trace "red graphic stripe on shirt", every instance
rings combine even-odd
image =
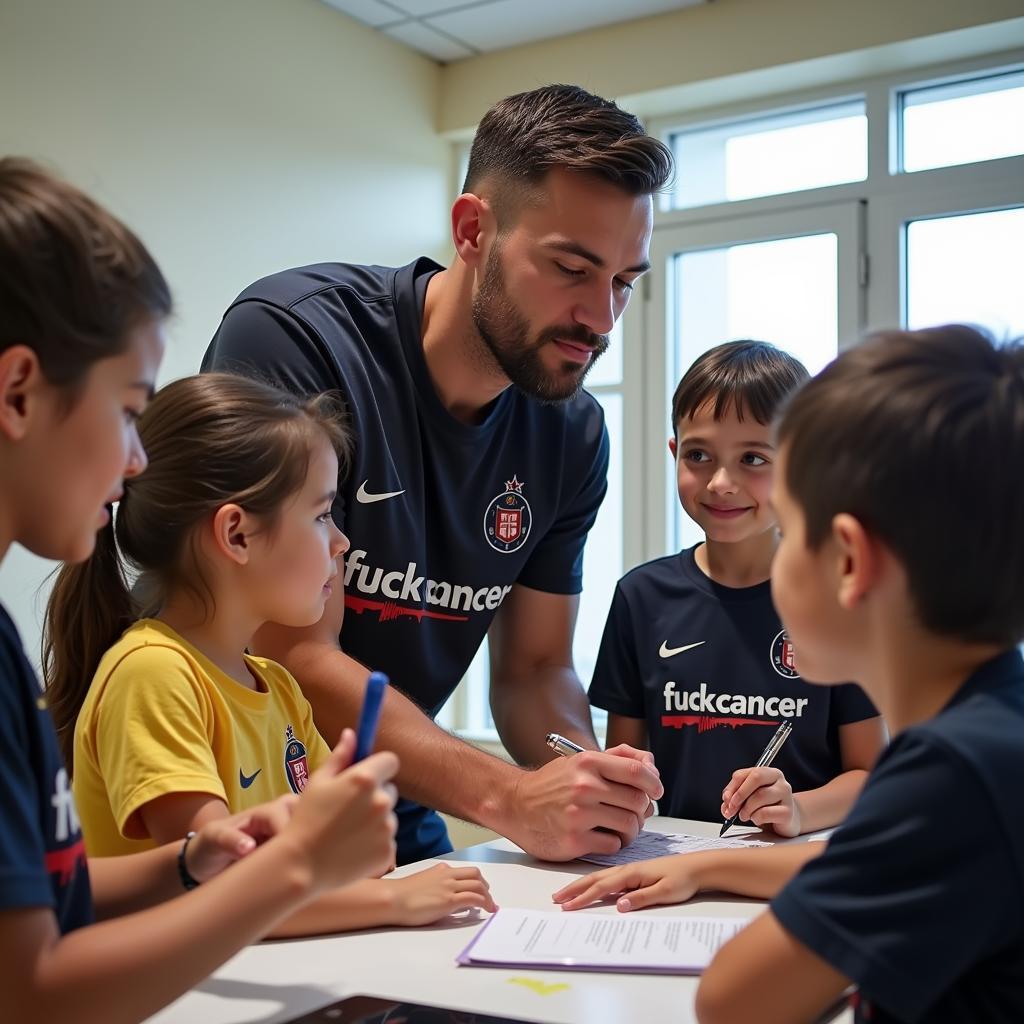
[[[779,726],[779,721],[762,720],[747,718],[720,717],[701,715],[663,715],[661,719],[662,726],[679,729],[688,726],[696,726],[699,733],[711,730],[719,726],[729,726],[733,728],[744,726]]]
[[[59,881],[61,885],[67,885],[80,862],[84,866],[85,860],[84,842],[80,838],[76,843],[64,848],[46,852],[45,857],[45,866],[49,874],[59,874]]]
[[[354,595],[345,594],[345,608],[359,614],[367,610],[377,611],[379,622],[385,622],[404,617],[412,617],[419,623],[424,617],[449,621],[469,621],[469,616],[448,615],[419,608],[407,608],[392,601],[381,602],[364,599]]]

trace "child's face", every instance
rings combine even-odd
[[[780,537],[772,566],[771,582],[773,601],[793,644],[796,668],[807,682],[837,683],[851,680],[851,638],[849,625],[837,599],[839,584],[839,554],[832,539],[827,538],[816,552],[807,547],[804,513],[794,497],[788,492],[785,482],[785,447],[778,454],[770,501],[778,522]]]
[[[720,420],[715,421],[712,402],[707,402],[695,411],[693,419],[683,419],[677,426],[676,437],[669,441],[669,448],[676,460],[678,493],[683,509],[704,531],[709,541],[733,543],[743,541],[772,529],[775,524],[769,501],[775,454],[769,426],[761,424],[749,414],[741,421],[731,405]]]
[[[286,502],[273,529],[256,534],[248,567],[247,588],[251,599],[266,620],[289,626],[308,626],[319,620],[334,586],[341,586],[335,578],[342,567],[335,560],[349,548],[349,539],[336,527],[330,512],[338,482],[338,460],[326,438],[318,437],[311,452],[308,471],[303,487]]]
[[[150,323],[133,330],[125,353],[98,361],[91,368],[70,410],[61,391],[46,384],[39,393],[39,415],[17,454],[24,468],[15,500],[20,508],[21,525],[17,539],[28,549],[44,557],[75,563],[88,559],[94,548],[97,531],[109,521],[105,506],[120,499],[124,479],[138,475],[146,468],[146,457],[137,432],[136,421],[151,397],[165,345],[162,324]]]

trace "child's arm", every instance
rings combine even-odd
[[[843,820],[859,794],[870,770],[885,745],[885,734],[882,718],[876,717],[838,726],[842,772],[821,787],[794,794],[783,773],[776,768],[746,768],[737,770],[724,790],[721,812],[724,820],[738,813],[741,822],[749,822],[788,837],[835,826]]]
[[[182,883],[177,866],[183,840],[179,839],[152,850],[130,855],[89,859],[88,865],[95,913],[98,919],[122,916],[157,904],[182,894]],[[204,882],[217,875],[227,866],[252,852],[257,846],[280,832],[288,822],[297,797],[289,795],[238,814],[218,819],[197,830],[186,850],[186,869],[197,882]]]
[[[324,894],[279,923],[268,936],[279,938],[351,931],[370,927],[423,925],[439,920],[450,914],[473,908],[480,908],[492,913],[496,909],[486,881],[478,868],[467,866],[453,867],[443,864],[400,879],[367,879]],[[158,842],[168,842],[217,819],[228,820],[228,808],[222,800],[198,793],[178,793],[157,798],[140,808],[138,814],[148,834]]]
[[[188,894],[155,908],[60,935],[55,915],[48,907],[0,910],[0,982],[6,1017],[33,1024],[65,1019],[81,1024],[129,1024],[146,1018],[197,983],[242,946],[258,938],[278,920],[323,890],[386,867],[395,854],[394,789],[383,785],[398,767],[392,754],[379,754],[338,775],[339,768],[350,759],[355,740],[350,732],[325,772],[314,775],[283,832],[229,870]]]
[[[849,980],[788,933],[768,909],[722,948],[703,975],[697,992],[696,1013],[701,1024],[742,1024],[755,1019],[761,1024],[790,1024],[813,1021],[834,1004],[850,984]]]
[[[648,750],[647,726],[644,719],[633,718],[614,713],[609,713],[606,740],[606,750],[623,743],[637,749]]]
[[[714,850],[663,857],[599,871],[582,877],[554,893],[552,899],[566,910],[577,910],[614,895],[622,894],[615,905],[622,912],[658,905],[684,902],[700,891],[719,891],[760,899],[771,899],[810,860],[822,853],[826,845],[822,841],[775,846],[771,849],[759,848]]]

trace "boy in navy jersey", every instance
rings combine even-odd
[[[857,680],[880,708],[893,736],[846,820],[829,840],[761,849],[723,850],[642,862],[632,877],[602,878],[583,895],[585,902],[628,889],[631,907],[678,901],[709,889],[774,900],[769,909],[718,953],[697,990],[697,1016],[705,1024],[812,1022],[853,982],[857,1022],[1016,1024],[1024,1018],[1024,790],[1016,783],[1024,771],[1024,661],[1016,647],[1024,637],[1024,348],[1020,341],[1000,348],[970,327],[952,326],[878,335],[841,357],[797,394],[782,417],[772,501],[782,534],[772,573],[772,596],[793,639],[801,672],[819,684]]]
[[[685,511],[706,533],[705,543],[636,568],[621,580],[614,596],[590,691],[590,702],[609,711],[608,744],[626,743],[651,749],[665,788],[661,813],[709,821],[734,815],[787,836],[834,825],[846,814],[883,745],[882,726],[872,705],[855,685],[825,690],[804,683],[794,663],[794,650],[771,601],[769,573],[777,542],[775,517],[768,503],[775,454],[769,425],[781,401],[808,377],[798,360],[764,342],[742,341],[720,345],[701,356],[683,377],[673,398],[671,452],[676,462],[679,497]],[[793,733],[771,767],[750,769],[784,718],[793,720]]]

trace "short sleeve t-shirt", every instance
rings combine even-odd
[[[491,404],[478,424],[461,423],[448,412],[437,395],[424,358],[421,326],[427,283],[442,268],[425,258],[399,269],[330,263],[290,270],[258,281],[233,302],[203,360],[203,369],[242,372],[307,395],[338,391],[346,403],[356,449],[348,472],[340,482],[334,517],[351,541],[345,572],[345,616],[340,641],[345,652],[370,668],[388,673],[393,684],[433,716],[466,672],[492,620],[514,583],[558,595],[581,592],[583,544],[605,493],[609,450],[601,406],[586,392],[560,405],[545,405],[510,386]],[[404,802],[400,807],[399,861],[439,852],[410,816],[423,814]]]
[[[703,820],[720,820],[721,792],[737,768],[753,766],[783,719],[793,719],[793,731],[774,762],[797,792],[820,787],[842,771],[838,727],[878,715],[858,686],[823,687],[806,684],[797,673],[793,648],[774,608],[768,582],[745,588],[727,588],[708,578],[695,563],[695,547],[635,568],[617,584],[589,692],[591,703],[618,715],[645,720],[650,745],[666,791],[658,806],[665,815]]]
[[[770,906],[784,928],[859,987],[857,1019],[862,1022],[924,1024],[1017,1024],[1024,1019],[1024,794],[1018,780],[1024,775],[1024,660],[1012,650],[983,665],[935,718],[897,734],[879,760],[853,809],[819,858],[807,864]]]
[[[93,922],[94,916],[84,846],[72,792],[52,722],[37,677],[28,662],[15,627],[4,608],[0,607],[0,909],[52,907],[62,934]]]
[[[280,664],[247,655],[247,665],[262,691],[251,690],[231,678],[163,622],[150,619],[133,624],[102,658],[76,724],[74,786],[90,856],[111,856],[144,851],[157,845],[145,832],[136,812],[152,800],[173,793],[204,793],[224,801],[233,813],[305,788],[310,773],[324,761],[330,751],[314,726],[311,708],[293,678]]]

